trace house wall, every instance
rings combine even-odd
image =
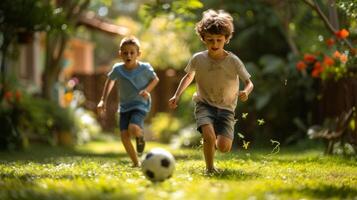
[[[69,41],[63,57],[64,62],[63,63],[63,72],[62,70],[63,78],[62,76],[63,81],[65,81],[69,79],[73,74],[93,74],[94,72],[94,46],[91,42],[80,39],[74,38]]]
[[[18,69],[17,74],[21,83],[26,86],[30,87],[34,90],[39,91],[41,87],[41,75],[44,64],[44,46],[43,42],[45,35],[37,32],[33,34],[33,39],[27,43],[19,43],[19,59],[14,61],[14,66],[18,65]]]

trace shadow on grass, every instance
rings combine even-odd
[[[314,199],[328,199],[332,198],[345,199],[355,199],[357,196],[357,188],[355,187],[345,186],[347,185],[339,186],[322,184],[316,188],[308,188],[308,187],[298,190],[299,192],[307,195],[313,198]],[[295,189],[288,189],[280,191],[279,192],[287,193],[289,194],[293,193],[297,191],[296,187]]]
[[[301,150],[298,148],[287,148],[289,149],[284,149],[277,153],[272,154],[268,149],[258,149],[250,151],[233,151],[228,154],[224,154],[217,158],[217,160],[226,160],[235,159],[247,161],[260,162],[264,161],[271,162],[276,162],[282,164],[289,164],[294,163],[298,164],[315,163],[318,161],[319,164],[323,165],[331,163],[348,166],[357,166],[357,156],[329,155],[325,155],[318,149],[309,149]]]
[[[184,154],[176,154],[174,153],[173,155],[176,161],[183,160],[183,161],[192,160],[198,160],[202,159],[202,155],[200,154],[199,153],[202,153],[200,152],[198,153]]]
[[[112,186],[108,186],[104,188],[94,190],[86,191],[81,190],[59,189],[58,190],[54,189],[43,190],[40,186],[33,186],[29,189],[27,185],[24,185],[17,188],[0,188],[0,196],[4,199],[42,199],[44,200],[67,199],[85,200],[90,199],[106,199],[114,199],[133,200],[140,199],[140,194],[130,193],[122,191],[118,191],[118,189]]]
[[[45,164],[48,163],[53,163],[54,160],[61,158],[65,158],[78,157],[87,158],[108,159],[112,159],[119,160],[120,158],[124,158],[128,157],[125,152],[111,153],[113,152],[105,153],[96,153],[89,151],[82,151],[84,150],[79,151],[74,148],[68,147],[53,147],[46,145],[35,145],[27,150],[20,151],[6,152],[0,152],[0,158],[1,162],[12,162],[16,161],[29,162],[36,162]]]
[[[253,172],[247,172],[242,170],[234,169],[225,169],[221,172],[216,174],[208,175],[204,175],[207,177],[214,178],[212,179],[227,180],[234,180],[239,181],[250,180],[258,178],[262,175],[261,174]]]
[[[9,172],[3,173],[5,172],[0,172],[0,178],[4,180],[5,179],[9,180],[10,179],[15,180],[19,180],[23,183],[30,184],[32,184],[34,180],[42,179],[46,179],[47,178],[55,180],[64,179],[70,180],[81,179],[93,179],[93,174],[87,173],[89,174],[80,173],[76,173],[70,172],[66,174],[60,174],[62,175],[47,173],[49,174],[43,174],[25,173],[20,175],[15,172]]]

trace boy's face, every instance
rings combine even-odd
[[[223,50],[225,43],[226,45],[227,40],[225,36],[226,35],[216,34],[210,34],[208,33],[204,35],[204,42],[209,52],[210,53],[212,54],[221,53],[222,49]]]
[[[119,52],[119,55],[125,64],[125,65],[129,66],[133,66],[136,65],[137,58],[141,55],[140,54],[139,50],[137,46],[133,44],[127,44],[122,46]]]

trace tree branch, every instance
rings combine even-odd
[[[312,2],[309,0],[303,0],[303,2],[309,6],[314,10],[315,10],[320,17],[323,21],[328,30],[334,35],[338,30],[335,29],[326,16],[322,11],[316,0],[312,0],[314,1]],[[342,39],[348,46],[350,50],[352,50],[354,49],[350,41],[345,38],[343,39]]]

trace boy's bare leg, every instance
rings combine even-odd
[[[129,124],[128,129],[129,132],[132,137],[133,135],[136,139],[136,150],[139,156],[140,155],[143,153],[145,146],[145,142],[143,136],[143,132],[140,126],[139,126],[135,124]]]
[[[143,135],[142,130],[138,125],[134,124],[129,124],[128,129],[128,130],[130,134],[131,135],[135,137],[142,137]]]
[[[220,135],[218,135],[217,138],[217,148],[220,152],[225,153],[230,151],[231,149],[233,140],[227,137]]]
[[[121,139],[124,147],[127,153],[131,159],[133,163],[133,166],[139,166],[139,163],[138,158],[136,154],[136,152],[131,142],[131,136],[128,130],[121,132]]]
[[[215,146],[216,138],[213,126],[211,124],[207,124],[201,126],[204,143],[203,148],[207,171],[215,170],[214,169],[214,162]]]

